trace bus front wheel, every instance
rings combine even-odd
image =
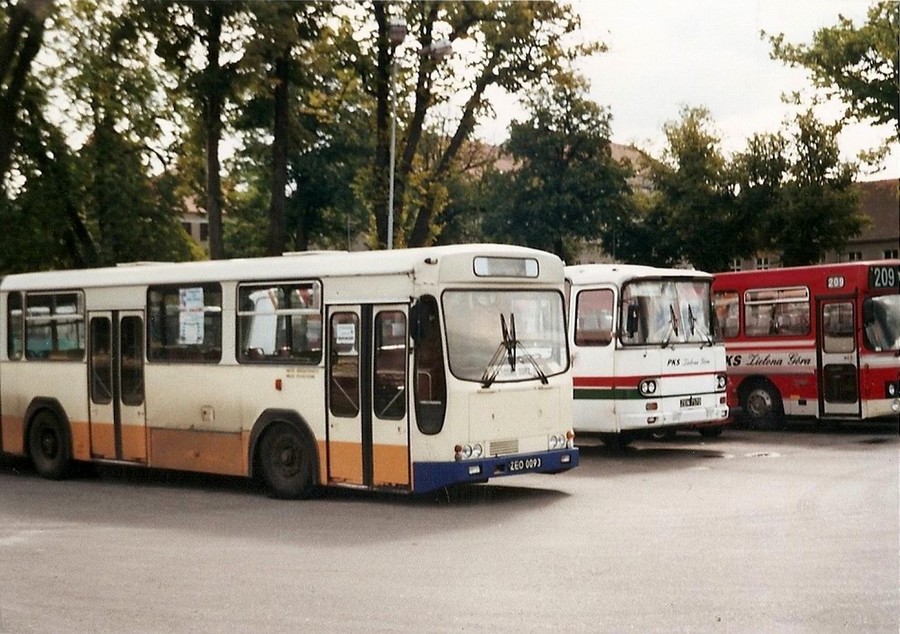
[[[783,426],[783,406],[780,395],[774,387],[768,384],[761,383],[753,386],[746,392],[744,398],[743,409],[751,425],[762,428],[776,429]]]
[[[313,489],[313,450],[296,429],[287,423],[277,423],[266,431],[261,440],[259,456],[263,477],[273,496],[282,499],[292,499],[308,497]]]
[[[41,410],[35,416],[29,429],[28,438],[29,455],[39,475],[45,478],[55,480],[63,478],[67,473],[71,464],[70,440],[67,429],[54,413],[48,410]]]

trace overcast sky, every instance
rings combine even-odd
[[[784,33],[790,43],[810,43],[815,30],[837,24],[839,13],[862,25],[870,3],[866,0],[571,0],[583,17],[584,38],[603,41],[610,49],[583,64],[582,70],[590,81],[594,100],[612,113],[612,141],[637,145],[658,155],[664,144],[662,129],[664,122],[678,120],[682,105],[707,107],[728,152],[744,150],[747,138],[755,132],[775,132],[794,109],[781,102],[782,93],[813,88],[806,70],[794,69],[769,58],[770,44],[760,37],[760,30],[770,34]],[[845,159],[853,158],[859,150],[873,147],[889,135],[889,129],[864,124],[844,130],[840,140]],[[864,180],[900,177],[900,151],[898,147],[878,174],[860,176]],[[836,117],[842,109],[836,107],[820,112],[820,118]],[[501,109],[501,117],[513,118],[520,111],[513,107]]]

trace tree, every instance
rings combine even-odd
[[[900,140],[900,60],[898,56],[898,43],[900,39],[900,4],[894,0],[880,0],[869,8],[867,22],[858,28],[847,18],[840,16],[837,25],[816,30],[811,44],[791,44],[786,42],[783,34],[768,37],[772,47],[771,57],[793,66],[802,66],[809,70],[816,85],[824,89],[829,96],[838,98],[847,105],[846,118],[869,119],[878,124],[894,124],[896,140]]]
[[[660,244],[655,253],[656,264],[672,266],[687,262],[702,270],[715,271],[725,270],[735,252],[740,250],[738,242],[732,191],[729,183],[727,162],[720,148],[721,141],[713,127],[711,116],[706,109],[684,107],[679,121],[665,123],[664,128],[667,144],[662,162],[651,164],[650,173],[657,195],[650,213],[654,225],[661,227],[665,235],[657,235]]]
[[[388,36],[392,3],[373,2],[372,13],[376,23],[375,41],[368,44],[357,65],[365,86],[376,101],[376,145],[371,179],[377,244],[386,245],[388,217],[389,91],[392,64],[398,64],[398,144],[393,215],[395,219],[395,244],[417,246],[433,243],[440,229],[440,215],[447,202],[447,182],[451,179],[458,154],[471,135],[480,116],[491,113],[487,90],[493,85],[514,94],[557,72],[562,66],[561,37],[577,28],[579,20],[569,4],[557,2],[452,2],[398,3],[410,28],[412,47],[392,49]],[[446,131],[437,135],[445,140],[435,154],[425,157],[426,131],[435,106],[447,102],[452,93],[462,105]],[[466,39],[474,43],[463,65],[443,62],[433,54],[440,39],[454,42]],[[412,94],[411,104],[403,103],[405,94]],[[593,45],[580,49],[586,53],[597,49]],[[408,60],[414,60],[411,71]]]
[[[46,21],[54,7],[54,0],[20,0],[8,8],[8,15],[1,25],[3,30],[0,34],[0,128],[3,132],[0,136],[0,179],[6,176],[9,169],[13,151],[17,140],[16,128],[27,79],[33,61],[41,47]]]
[[[198,115],[195,119],[201,126],[205,160],[205,204],[209,225],[210,258],[217,259],[224,257],[224,246],[222,236],[222,216],[223,194],[220,154],[220,144],[222,140],[226,106],[235,100],[241,91],[238,81],[244,52],[247,12],[245,3],[208,1],[185,3],[173,3],[157,1],[145,3],[133,0],[142,11],[143,28],[156,35],[156,52],[179,78],[179,87],[190,94]]]
[[[528,121],[511,124],[509,140],[504,147],[516,164],[516,168],[504,174],[494,174],[490,183],[490,207],[484,218],[484,232],[492,240],[522,244],[554,252],[564,260],[572,262],[576,253],[576,241],[596,239],[600,234],[601,227],[624,212],[630,190],[626,180],[629,171],[611,158],[609,115],[593,102],[585,98],[587,87],[582,79],[562,73],[555,78],[552,86],[539,92],[531,100],[531,113]]]
[[[771,210],[769,223],[772,249],[781,253],[782,265],[789,266],[817,263],[829,251],[842,251],[850,238],[860,233],[867,219],[859,213],[858,196],[853,184],[857,172],[855,165],[840,162],[837,139],[841,124],[824,125],[810,111],[797,115],[790,143],[795,158],[788,168],[788,177],[780,192],[777,203]]]

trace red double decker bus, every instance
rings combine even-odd
[[[900,260],[883,260],[716,274],[713,285],[717,327],[726,344],[728,372],[728,405],[752,424],[760,426],[779,426],[786,416],[803,416],[821,419],[863,419],[884,418],[896,422],[900,413]]]

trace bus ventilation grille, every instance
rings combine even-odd
[[[518,453],[518,442],[517,438],[512,440],[495,441],[490,443],[489,453],[494,456]]]

